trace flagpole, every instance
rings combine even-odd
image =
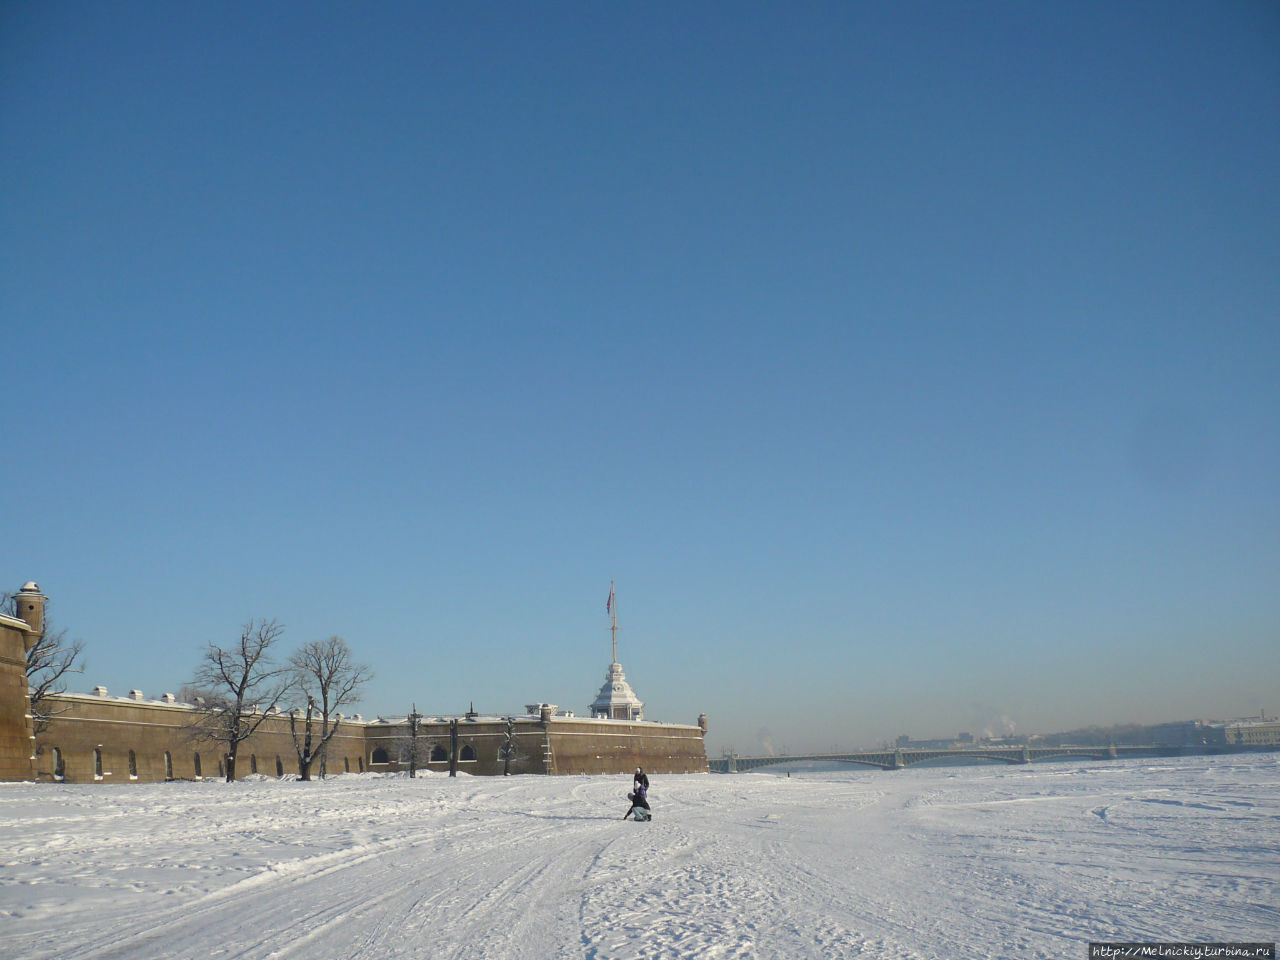
[[[617,663],[617,655],[616,634],[617,630],[616,603],[616,598],[614,590],[614,581],[611,580],[610,592],[611,608],[611,624],[612,646],[612,663]]]

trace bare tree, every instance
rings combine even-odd
[[[46,603],[43,633],[26,653],[26,671],[34,733],[39,734],[47,731],[51,718],[64,711],[53,709],[52,698],[66,691],[68,675],[84,672],[82,657],[84,648],[83,640],[67,640],[67,629],[53,630],[48,612],[50,604]],[[19,617],[14,594],[6,592],[0,595],[0,610],[13,617]]]
[[[314,723],[316,703],[309,695],[306,699],[305,713],[301,708],[293,707],[289,712],[290,731],[297,755],[299,776],[301,780],[307,781],[311,780],[310,771],[316,755]],[[305,714],[301,729],[299,729],[299,714]]]
[[[254,733],[287,690],[282,671],[273,661],[272,650],[285,628],[275,620],[263,620],[243,624],[238,642],[229,649],[210,643],[194,676],[192,687],[204,692],[200,695],[204,702],[197,705],[199,717],[193,732],[201,738],[220,743],[226,752],[226,781],[234,782],[238,747]]]
[[[395,741],[398,754],[397,760],[402,764],[408,764],[410,778],[415,778],[418,766],[427,762],[435,742],[421,736],[422,715],[416,710],[416,702],[406,720],[408,733]]]
[[[418,770],[427,766],[431,759],[433,753],[441,744],[441,739],[422,735],[422,716],[417,714],[416,707],[407,719],[407,733],[394,739],[393,743],[396,753],[396,758],[400,765],[408,765],[410,777],[415,777]]]
[[[515,734],[515,720],[509,717],[505,719],[505,738],[499,749],[499,756],[503,761],[503,776],[509,776],[512,762],[520,762],[526,760],[527,756],[520,751]]]
[[[290,657],[289,666],[293,688],[306,700],[305,712],[299,708],[290,713],[290,726],[299,763],[299,775],[302,780],[310,780],[311,766],[318,757],[320,764],[320,777],[327,774],[327,745],[340,726],[340,707],[358,702],[360,688],[373,676],[368,664],[353,662],[351,650],[341,637],[332,636],[326,640],[307,643]],[[298,722],[300,713],[304,715],[300,731]],[[314,729],[318,715],[319,730]]]

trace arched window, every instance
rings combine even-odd
[[[53,747],[53,775],[55,780],[61,780],[65,779],[66,773],[65,762],[62,754],[59,748]]]
[[[430,762],[447,762],[448,758],[447,750],[441,745],[437,744],[432,749],[430,757]]]
[[[251,774],[258,774],[258,764],[256,754],[251,754],[250,760]]]
[[[350,770],[350,763],[348,757],[344,757],[344,772],[349,774]]]
[[[465,762],[477,760],[475,748],[469,744],[463,746],[460,753],[460,761]]]
[[[276,776],[279,778],[284,776],[284,770],[281,758],[278,755],[276,758]]]
[[[94,775],[96,779],[102,779],[103,775],[102,769],[102,755],[100,747],[95,747],[93,753]]]
[[[128,771],[131,779],[137,779],[137,767],[136,754],[134,750],[130,749],[128,752]]]
[[[202,770],[200,754],[196,751],[193,755],[193,760],[194,776],[197,778],[202,778]]]
[[[174,780],[172,757],[170,751],[164,751],[164,760],[165,780]]]
[[[387,752],[384,748],[379,747],[374,750],[371,756],[371,763],[376,764],[384,764],[389,762],[389,756]]]

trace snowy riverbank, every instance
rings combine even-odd
[[[0,957],[69,960],[92,958],[551,958],[732,957],[829,958],[1084,957],[1087,940],[1275,940],[1280,931],[1280,756],[1265,755],[793,775],[749,774],[654,778],[652,824],[622,823],[628,778],[480,778],[345,776],[318,783],[267,780],[113,786],[0,784]]]

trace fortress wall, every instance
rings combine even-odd
[[[500,751],[507,739],[505,718],[484,717],[471,720],[458,718],[458,771],[477,775],[503,775],[504,761]],[[367,761],[371,770],[388,772],[408,769],[408,725],[402,721],[373,723],[366,725]],[[544,761],[546,738],[545,730],[536,718],[518,717],[513,720],[514,749],[509,772],[513,774],[543,774],[548,772]],[[420,722],[418,736],[420,762],[417,769],[446,773],[450,766],[447,760],[427,761],[433,747],[442,747],[447,758],[451,736],[449,720],[431,719]],[[386,751],[387,762],[377,762],[379,748]]]
[[[31,779],[32,732],[26,673],[26,643],[27,631],[6,622],[8,617],[0,620],[0,782]]]
[[[44,781],[124,783],[223,777],[223,744],[200,737],[198,711],[191,705],[82,694],[64,694],[54,699],[48,728],[36,738],[35,778]],[[706,772],[708,768],[702,732],[698,727],[658,723],[585,719],[514,717],[511,774],[624,774],[639,766],[654,774]],[[402,721],[368,723],[344,720],[328,749],[328,773],[406,770],[407,725]],[[254,735],[239,746],[236,775],[297,775],[297,759],[287,715],[268,716]],[[505,718],[458,719],[458,771],[475,775],[502,775],[504,768],[502,749],[508,739]],[[445,773],[449,768],[450,720],[433,718],[419,726],[419,769]],[[30,739],[22,734],[13,739],[19,759],[8,779],[31,779]],[[444,759],[430,760],[432,746],[442,748]],[[312,766],[312,776],[319,775],[318,763]]]
[[[287,713],[267,718],[253,735],[238,747],[236,773],[238,779],[254,773],[255,761],[258,774],[270,776],[299,774],[297,755]],[[364,722],[344,718],[327,747],[327,772],[330,776],[350,772],[363,772],[365,760]],[[205,739],[203,747],[217,758],[223,751],[223,744]],[[320,737],[320,718],[313,718],[313,751],[317,748]],[[318,759],[311,765],[311,777],[319,777],[320,768]],[[300,716],[297,722],[298,733],[302,737],[305,724]],[[206,768],[204,776],[212,775]]]
[[[44,781],[59,779],[75,783],[109,783],[154,782],[169,779],[215,778],[224,775],[222,744],[200,738],[194,726],[199,712],[190,705],[66,693],[54,699],[49,727],[36,738],[35,778]],[[256,733],[239,746],[237,776],[250,775],[254,758],[260,774],[276,776],[278,759],[284,774],[297,774],[297,759],[286,716],[268,717]],[[361,769],[364,752],[363,723],[343,723],[327,747],[329,775]],[[312,766],[312,776],[319,775],[318,762]],[[60,761],[63,773],[56,773]]]
[[[48,728],[36,738],[35,778],[45,781],[128,783],[224,776],[222,744],[200,737],[198,711],[190,705],[66,693],[56,698]],[[707,763],[701,731],[698,727],[642,722],[556,718],[544,723],[530,716],[513,719],[514,749],[509,771],[514,774],[622,774],[641,766],[653,773],[707,772]],[[345,720],[329,746],[328,774],[366,771],[391,772],[409,768],[401,759],[409,736],[403,721],[368,723]],[[257,732],[238,749],[237,776],[297,774],[297,761],[287,715],[267,717]],[[502,748],[507,740],[505,718],[458,719],[458,770],[475,775],[502,775],[504,768]],[[423,722],[419,729],[420,769],[442,772],[449,770],[450,722],[438,719]],[[20,737],[22,766],[8,779],[29,779],[32,774],[27,758],[31,740]],[[432,747],[442,748],[446,759],[428,760]]]
[[[708,772],[703,733],[697,726],[614,720],[553,718],[545,724],[532,716],[514,719],[515,748],[510,770],[514,774],[629,774],[638,766],[657,774]],[[459,760],[458,771],[481,775],[502,775],[504,762],[499,751],[506,740],[505,720],[500,718],[459,719],[458,724],[459,757],[470,756],[466,748],[474,750],[475,760]],[[408,732],[405,724],[400,722],[371,724],[366,729],[371,771],[407,770],[408,763],[398,761]],[[450,748],[449,721],[422,721],[418,734],[420,743]],[[418,763],[419,769],[448,771],[448,760]],[[386,750],[388,763],[373,762],[379,748]]]
[[[548,733],[551,751],[549,772],[555,774],[629,774],[639,765],[649,773],[661,774],[709,772],[702,730],[696,726],[642,722],[552,718]]]

